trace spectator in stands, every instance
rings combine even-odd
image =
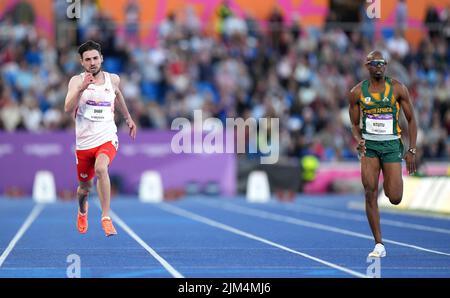
[[[436,7],[429,5],[427,8],[425,18],[425,24],[428,28],[429,34],[432,39],[438,35],[439,33],[439,27],[438,29],[439,21],[439,16]]]
[[[223,1],[216,12],[221,23],[220,32],[225,34],[225,23],[229,21],[229,38],[216,38],[209,29],[199,25],[199,17],[192,8],[169,13],[156,27],[157,39],[154,46],[132,44],[117,34],[119,27],[112,23],[110,17],[99,11],[95,1],[81,1],[83,18],[79,20],[80,38],[98,36],[105,29],[107,38],[101,41],[106,50],[104,67],[119,70],[127,100],[139,102],[131,105],[141,116],[138,125],[156,129],[168,128],[175,117],[189,117],[191,107],[198,107],[213,117],[264,117],[268,111],[273,111],[280,120],[280,131],[285,155],[301,157],[312,152],[323,160],[335,160],[356,159],[356,152],[343,150],[355,147],[350,135],[350,126],[343,111],[347,101],[345,91],[364,76],[364,68],[358,63],[375,43],[389,52],[389,75],[397,77],[408,86],[415,106],[421,111],[417,116],[423,135],[424,152],[428,158],[448,158],[448,140],[450,133],[450,109],[449,40],[450,36],[449,5],[439,13],[433,8],[429,9],[426,19],[431,36],[426,36],[417,49],[410,45],[399,31],[393,39],[384,41],[375,39],[374,19],[361,19],[361,27],[348,34],[332,27],[314,30],[301,27],[298,18],[285,24],[283,13],[275,10],[264,20],[256,20],[250,13],[242,15],[234,11],[228,1]],[[38,35],[32,23],[18,22],[8,11],[0,20],[0,76],[3,81],[3,90],[0,102],[0,129],[11,131],[21,129],[36,131],[52,129],[71,129],[72,122],[61,112],[68,79],[80,71],[76,50],[68,41],[60,40],[54,45]],[[130,0],[128,24],[133,24],[136,16],[136,1]],[[436,21],[440,22],[439,30],[434,33],[432,23]],[[435,139],[441,144],[436,148],[432,144]],[[333,142],[328,141],[327,136],[335,136]],[[437,126],[443,127],[445,132],[438,132]],[[439,109],[439,118],[432,113]],[[33,115],[25,121],[24,115]]]
[[[401,30],[399,31],[403,32],[407,29],[408,21],[408,10],[407,5],[405,0],[400,0],[397,4],[396,11],[396,30]]]
[[[140,13],[140,9],[139,4],[137,0],[129,0],[125,6],[125,38],[127,42],[138,47],[139,43],[139,27],[140,19],[139,21]]]
[[[402,31],[398,29],[396,30],[395,31],[394,36],[387,41],[387,48],[389,51],[391,55],[395,55],[397,57],[402,61],[409,52],[409,45],[407,41],[404,37],[404,35]]]

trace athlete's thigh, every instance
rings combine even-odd
[[[361,158],[361,175],[363,186],[364,186],[365,190],[369,190],[374,191],[378,189],[378,183],[380,171],[380,162],[378,157],[368,157],[366,156]]]
[[[94,171],[95,157],[92,149],[87,149],[89,150],[77,150],[76,153],[77,175],[78,180],[80,184],[81,187],[83,185],[80,183],[87,183],[93,179],[94,175]]]
[[[95,168],[102,167],[108,167],[114,159],[117,152],[117,147],[113,145],[113,141],[111,141],[99,146],[99,147],[95,154],[96,158],[95,164]]]
[[[96,170],[101,169],[107,169],[109,164],[110,164],[110,159],[108,155],[104,153],[101,153],[97,155],[95,162],[95,168]]]
[[[383,162],[382,167],[383,174],[384,178],[384,190],[386,194],[390,197],[392,195],[401,197],[403,191],[402,168],[402,164],[399,162]]]

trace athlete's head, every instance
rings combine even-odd
[[[371,78],[377,79],[381,79],[384,78],[384,74],[386,69],[387,62],[383,55],[380,51],[376,50],[369,53],[366,58],[366,62],[365,64],[369,72]]]
[[[103,61],[103,57],[101,53],[101,48],[100,44],[90,40],[81,45],[78,49],[78,52],[80,56],[80,61],[82,65],[86,72],[89,72],[95,75],[101,70],[101,65]]]

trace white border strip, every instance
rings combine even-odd
[[[277,221],[282,222],[318,229],[351,236],[366,239],[373,240],[373,237],[368,235],[344,229],[334,227],[309,221],[302,220],[295,218],[287,216],[264,211],[260,210],[252,209],[247,207],[243,207],[230,203],[220,203],[220,206],[209,201],[200,201],[202,203],[218,208],[237,213],[259,217],[265,219],[269,219]],[[418,246],[406,243],[388,239],[383,238],[383,242],[411,248],[431,253],[442,255],[450,256],[450,253],[447,253]]]
[[[45,206],[42,204],[36,204],[22,225],[5,250],[0,257],[0,267],[2,266],[8,256],[14,248],[17,243],[25,233],[39,215]]]
[[[191,212],[165,203],[161,203],[163,204],[154,205],[164,210],[178,215],[193,220],[230,232],[241,236],[255,240],[283,250],[289,252],[296,254],[325,265],[344,272],[356,277],[366,278],[366,275],[341,266],[335,264],[310,255],[305,253],[300,252],[255,235],[246,232],[235,228],[210,219]]]

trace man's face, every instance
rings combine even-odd
[[[86,72],[88,72],[94,74],[98,73],[100,71],[101,65],[103,61],[103,58],[97,50],[89,50],[84,52],[81,58],[81,63]]]
[[[378,79],[379,79],[385,76],[384,75],[386,67],[387,62],[385,61],[383,57],[374,57],[367,60],[366,65],[371,77]]]

